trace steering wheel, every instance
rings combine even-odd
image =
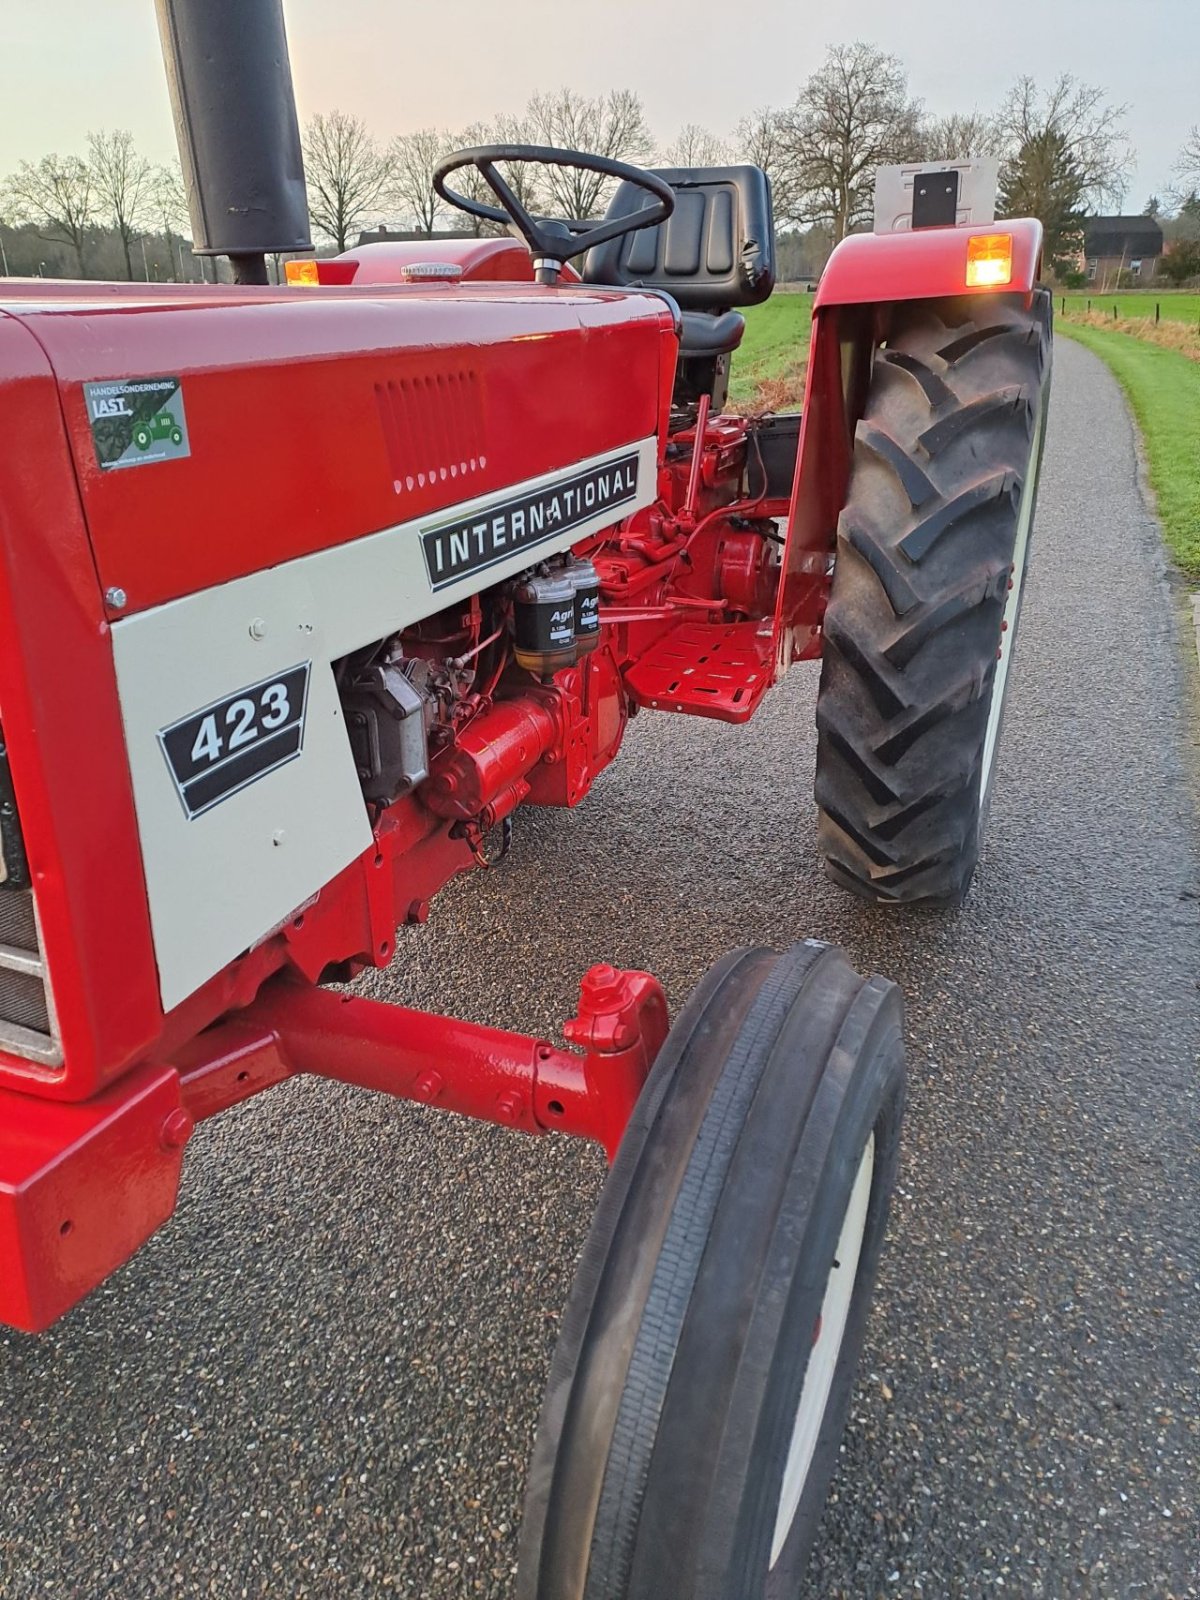
[[[675,209],[676,197],[670,185],[653,173],[606,157],[550,147],[519,144],[490,144],[457,151],[444,158],[433,172],[432,185],[438,196],[470,215],[507,225],[524,239],[530,249],[538,283],[556,283],[562,263],[612,239],[665,221]],[[626,215],[597,223],[574,220],[535,219],[496,168],[496,162],[534,163],[575,168],[630,182],[653,197],[651,204]],[[501,203],[498,207],[463,195],[447,187],[446,178],[469,165],[475,167]]]

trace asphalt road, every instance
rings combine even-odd
[[[1195,666],[1187,661],[1153,523],[1139,495],[1130,425],[1114,384],[1094,357],[1062,339],[1034,561],[986,855],[969,905],[958,914],[889,914],[854,904],[822,880],[815,859],[812,791],[814,670],[796,670],[747,730],[663,716],[640,718],[621,758],[578,813],[520,816],[515,852],[502,870],[451,886],[403,949],[388,991],[415,1004],[542,1031],[570,1012],[577,974],[598,957],[657,969],[677,1004],[708,964],[732,944],[822,936],[901,982],[907,998],[912,1088],[901,1180],[860,1386],[807,1597],[1183,1597],[1200,1594],[1200,1298],[1197,1294],[1200,897],[1196,843]],[[200,1132],[190,1149],[179,1216],[126,1270],[46,1337],[0,1336],[0,1595],[239,1598],[510,1595],[523,1468],[560,1308],[603,1173],[599,1156],[565,1142],[535,1141],[337,1088],[307,1083],[278,1090]]]

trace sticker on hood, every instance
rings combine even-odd
[[[155,464],[188,457],[190,451],[181,380],[176,377],[153,377],[85,383],[83,388],[97,461],[103,470]]]

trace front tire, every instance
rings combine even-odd
[[[818,703],[816,798],[820,809],[819,842],[829,875],[840,885],[872,901],[960,903],[977,864],[990,793],[1025,578],[1046,418],[1050,371],[1051,303],[1047,291],[1036,291],[1029,305],[1022,296],[985,296],[902,305],[875,363],[865,414],[858,424],[847,501],[839,522]]]
[[[798,1588],[821,1515],[847,1412],[895,1176],[904,1083],[900,1000],[893,984],[856,975],[840,950],[810,941],[785,953],[745,950],[721,961],[690,1000],[660,1054],[622,1142],[578,1270],[556,1351],[529,1475],[517,1593],[522,1600],[788,1600]]]

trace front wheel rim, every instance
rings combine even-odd
[[[866,1142],[850,1192],[823,1298],[789,1443],[771,1549],[769,1570],[774,1570],[783,1552],[800,1507],[841,1354],[866,1231],[875,1157],[875,1136],[873,1131]]]

